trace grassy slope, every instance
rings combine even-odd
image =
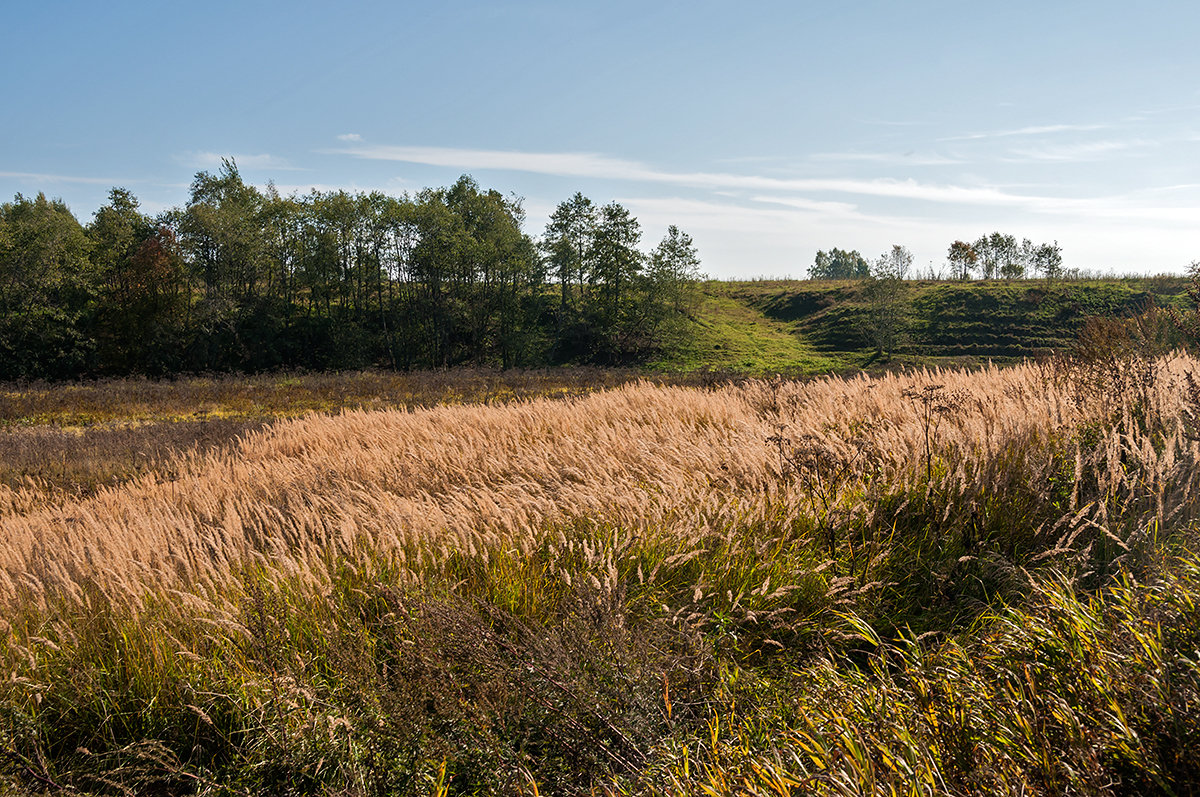
[[[1066,282],[1048,286],[1044,281],[909,282],[905,298],[908,318],[907,343],[899,354],[901,361],[916,364],[968,364],[986,359],[1007,360],[1071,346],[1089,317],[1132,316],[1151,304],[1165,306],[1180,302],[1187,284],[1183,278],[1157,278]],[[685,343],[653,366],[665,370],[727,370],[754,373],[817,373],[846,370],[870,364],[871,354],[858,330],[869,309],[859,285],[852,281],[786,281],[706,282]]]
[[[707,369],[759,373],[791,372],[816,373],[840,370],[848,364],[841,355],[820,353],[802,335],[796,323],[772,318],[731,290],[728,284],[711,282],[706,284],[692,315],[692,323],[685,340],[670,356],[652,364],[655,369],[686,371]]]

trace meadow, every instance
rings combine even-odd
[[[630,374],[564,384],[544,374],[378,385],[379,375],[309,384],[145,383],[127,382],[80,388],[15,386],[4,395],[7,434],[31,451],[69,444],[54,435],[111,435],[73,472],[39,471],[34,454],[0,484],[0,634],[0,776],[8,793],[191,794],[1188,794],[1200,789],[1200,560],[1194,550],[1200,454],[1200,361],[1181,353],[1153,356],[1116,346],[1007,367],[794,379],[643,381]],[[207,437],[190,427],[147,458],[138,428],[187,423],[209,394],[211,421],[227,424]]]

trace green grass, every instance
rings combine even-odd
[[[1152,307],[1183,306],[1187,281],[1181,277],[1153,277],[1047,283],[1041,280],[1005,281],[909,281],[904,289],[906,324],[900,348],[889,358],[892,366],[970,366],[990,361],[1007,362],[1073,347],[1088,318],[1130,317]],[[762,281],[703,283],[690,321],[676,346],[648,366],[653,370],[675,372],[708,370],[755,374],[787,373],[800,375],[839,372],[878,365],[860,328],[871,310],[857,281],[766,280]],[[1159,322],[1159,333],[1167,344],[1173,341],[1170,326]]]
[[[839,353],[833,354],[820,352],[804,339],[795,323],[772,318],[731,292],[726,284],[710,282],[704,286],[684,336],[684,341],[667,356],[651,364],[650,368],[673,371],[728,371],[753,374],[811,374],[841,371],[854,364],[855,356]]]

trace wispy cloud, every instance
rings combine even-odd
[[[1069,144],[1032,147],[1014,148],[1002,159],[1008,162],[1084,162],[1100,160],[1116,153],[1143,150],[1153,143],[1140,140],[1106,140]]]
[[[562,177],[577,177],[665,184],[698,188],[762,191],[846,193],[937,202],[969,202],[987,204],[1020,204],[1023,200],[993,188],[927,184],[913,180],[834,178],[784,178],[715,172],[672,172],[656,169],[639,162],[615,158],[595,153],[549,153],[408,146],[370,146],[346,148],[330,151],[359,158],[404,162],[468,170],[498,170],[517,171]]]
[[[849,211],[844,217],[792,206],[792,198],[763,196],[761,206],[675,197],[645,198],[631,196],[618,200],[632,210],[648,229],[676,224],[693,235],[706,262],[711,260],[725,264],[716,269],[720,275],[745,275],[750,264],[767,272],[803,273],[819,245],[852,246],[867,255],[885,251],[896,242],[910,247],[917,255],[917,263],[942,264],[949,241],[1001,229],[1037,240],[1058,240],[1067,252],[1070,265],[1137,270],[1153,257],[1167,264],[1179,259],[1200,220],[1200,208],[1130,208],[1127,198],[1083,201],[1064,201],[1055,208],[1063,215],[999,217],[989,215],[972,220]],[[1130,233],[1152,230],[1150,237]]]
[[[107,185],[111,186],[135,184],[140,181],[122,180],[111,178],[103,178],[68,175],[6,171],[0,171],[0,178],[24,180],[41,183],[66,183]]]
[[[653,172],[637,162],[618,159],[594,153],[548,153],[413,146],[390,146],[377,145],[352,147],[324,151],[333,154],[344,154],[363,159],[393,161],[454,168],[508,170],[559,176],[623,179],[646,179]]]
[[[345,133],[337,136],[338,140],[349,142],[358,142],[362,141],[362,136],[357,133]]]
[[[1042,135],[1072,132],[1088,132],[1106,129],[1109,125],[1095,124],[1058,124],[1054,125],[1028,126],[1019,128],[985,132],[979,132],[938,138],[939,141],[963,141],[1023,136]]]
[[[1131,194],[1082,198],[1044,194],[987,184],[950,184],[886,178],[784,178],[720,172],[674,172],[654,168],[643,163],[592,153],[552,153],[403,146],[362,146],[332,151],[364,159],[406,162],[465,170],[509,170],[559,177],[590,178],[708,190],[714,194],[733,192],[753,195],[755,202],[780,205],[779,212],[802,213],[830,218],[884,221],[884,216],[863,216],[856,204],[828,200],[820,195],[836,194],[899,201],[908,200],[954,206],[956,211],[967,207],[1007,209],[1062,218],[1069,215],[1121,224],[1138,220],[1151,221],[1161,225],[1200,224],[1200,207],[1188,204],[1171,205],[1160,202],[1147,202],[1144,196]],[[738,215],[743,221],[751,214],[748,210]],[[729,208],[730,203],[703,206]],[[713,212],[714,223],[724,226]],[[908,208],[909,215],[918,213],[915,208]]]
[[[816,153],[809,157],[812,161],[833,162],[861,162],[897,165],[928,166],[953,165],[964,163],[963,159],[934,154],[919,154],[913,151],[903,153],[883,152],[846,152]]]
[[[753,202],[766,203],[780,205],[821,215],[834,216],[841,218],[853,217],[861,218],[862,214],[858,213],[858,206],[850,203],[814,200],[801,197],[783,197],[761,195],[752,197]]]
[[[303,170],[298,167],[292,165],[287,159],[268,154],[251,154],[217,153],[207,151],[183,152],[175,158],[189,167],[198,168],[215,168],[220,167],[224,159],[231,159],[240,167],[256,169],[268,169],[286,171],[292,171]]]

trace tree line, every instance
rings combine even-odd
[[[377,193],[319,192],[290,197],[245,183],[232,160],[215,173],[197,173],[186,205],[152,217],[143,213],[134,194],[116,187],[88,225],[82,225],[61,200],[18,197],[0,206],[0,379],[51,378],[112,374],[380,366],[405,369],[477,364],[511,367],[567,362],[624,363],[640,360],[668,345],[681,327],[700,264],[692,239],[673,225],[658,247],[643,253],[639,221],[617,202],[598,207],[580,193],[559,205],[539,241],[525,233],[522,203],[463,176],[451,186],[395,197]]]
[[[946,264],[953,279],[967,280],[977,276],[983,279],[1016,279],[1037,275],[1053,281],[1064,276],[1061,248],[1057,242],[1036,244],[1026,238],[1019,243],[1014,235],[994,232],[971,242],[956,240],[948,248]],[[835,247],[828,252],[819,250],[809,271],[810,279],[831,279],[908,278],[913,259],[911,252],[901,245],[894,247],[871,263],[857,251],[845,251]]]

